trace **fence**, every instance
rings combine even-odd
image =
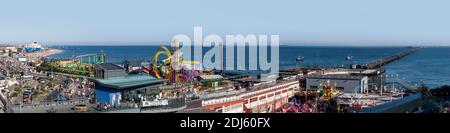
[[[21,108],[25,110],[27,109],[31,109],[48,108],[56,108],[69,105],[86,104],[90,103],[89,102],[89,99],[84,99],[84,98],[82,99],[75,99],[63,101],[51,102],[46,102],[35,104],[29,104],[17,105],[13,108],[16,110],[20,109]]]

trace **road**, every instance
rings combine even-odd
[[[5,113],[4,110],[5,108],[2,102],[0,102],[0,113]]]
[[[11,103],[3,96],[5,95],[0,94],[0,103],[1,107],[0,111],[1,110],[4,112],[11,112],[11,109],[8,107],[11,107]]]

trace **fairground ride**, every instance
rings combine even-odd
[[[200,74],[202,70],[201,69],[201,65],[199,61],[193,61],[183,60],[181,54],[183,53],[178,52],[178,45],[172,48],[173,51],[166,47],[161,45],[153,57],[152,63],[149,69],[143,66],[141,67],[141,71],[154,76],[158,79],[168,79],[172,83],[182,83],[194,80],[194,78]]]
[[[76,56],[72,59],[68,60],[58,59],[47,60],[42,64],[40,68],[43,70],[52,72],[56,72],[66,74],[77,76],[86,76],[90,77],[93,76],[93,66],[94,64],[98,64],[105,63],[106,55],[103,51],[102,52],[95,54],[88,54]]]

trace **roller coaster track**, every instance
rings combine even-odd
[[[97,64],[104,63],[105,63],[105,59],[106,61],[105,56],[106,56],[104,52],[102,51],[101,53],[95,54],[87,54],[76,56],[75,59],[78,59],[82,65],[84,63],[83,60],[85,58],[87,58],[88,62],[87,63]],[[94,62],[91,62],[92,61]]]
[[[168,74],[172,73],[173,69],[170,65],[171,65],[172,61],[172,56],[171,52],[168,48],[164,46],[160,46],[154,56],[152,66],[152,71],[154,71],[154,76],[158,79],[162,79],[163,77],[161,76],[163,76],[161,72],[163,70],[158,70],[158,62],[157,64],[160,55],[166,55],[167,57],[167,59],[163,62],[163,66],[164,65],[168,66],[168,71],[167,69],[166,74]]]

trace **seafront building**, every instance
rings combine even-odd
[[[24,51],[29,53],[34,52],[40,52],[44,50],[44,49],[38,42],[34,42],[31,44],[29,44],[24,47]]]
[[[343,75],[309,75],[311,76],[307,76],[306,84],[307,90],[312,90],[312,91],[316,90],[323,84],[327,82],[331,82],[334,87],[338,90],[343,93],[362,93],[367,92],[369,88],[368,85],[368,78],[367,76],[363,76]]]
[[[141,112],[142,110],[146,111],[159,110],[155,112],[172,112],[183,109],[184,103],[184,97],[165,94],[161,90],[161,86],[165,85],[168,80],[161,80],[149,75],[128,75],[124,68],[111,63],[104,63],[102,64],[96,64],[94,68],[95,76],[92,80],[95,84],[96,103],[101,105],[108,106],[111,110],[110,112],[115,109],[122,109],[117,111]]]
[[[290,81],[273,81],[277,84],[272,85],[262,84],[255,86],[250,87],[244,92],[240,94],[208,99],[202,100],[202,109],[210,110],[222,113],[265,113],[276,112],[276,110],[281,108],[285,104],[289,102],[289,98],[291,98],[295,93],[299,91],[299,83],[295,79]]]

